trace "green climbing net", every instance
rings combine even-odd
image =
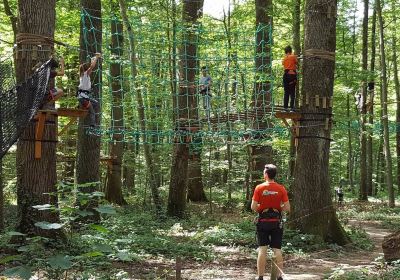
[[[246,140],[255,143],[276,138],[287,138],[290,131],[273,113],[282,109],[279,103],[281,97],[275,95],[272,59],[272,29],[270,25],[244,25],[229,27],[218,21],[208,20],[194,26],[174,25],[166,20],[151,21],[146,18],[131,17],[130,20],[135,38],[135,64],[137,75],[133,78],[131,70],[130,50],[126,30],[122,30],[122,20],[116,16],[102,17],[103,30],[96,29],[93,24],[93,17],[86,11],[82,9],[81,20],[89,24],[83,28],[86,49],[100,48],[100,43],[89,39],[97,38],[98,33],[102,33],[103,64],[95,75],[95,85],[101,89],[102,121],[97,133],[101,135],[104,141],[136,142],[154,144],[185,142],[187,137],[191,137],[192,143],[240,143]],[[196,89],[194,95],[187,89],[185,97],[186,107],[177,106],[182,87],[198,87],[202,74],[200,69],[206,66],[212,79],[210,108],[204,107],[204,96]],[[359,130],[359,121],[339,118],[334,124],[334,129],[344,130],[348,129]],[[194,82],[182,80],[181,69],[194,70],[196,74]],[[136,94],[142,95],[143,103],[145,130],[140,125],[141,120],[138,113],[140,108]],[[177,119],[181,110],[187,110],[193,117],[185,120],[184,125]],[[195,59],[194,69],[179,67],[183,59]],[[190,57],[185,50],[190,43],[195,46],[198,54],[194,57]],[[379,133],[381,129],[381,123],[377,122],[369,129]],[[390,121],[390,129],[393,133],[399,129],[399,125]],[[268,84],[267,89],[258,87],[260,83]],[[123,135],[120,140],[113,138],[114,134]],[[111,69],[119,68],[116,75]]]
[[[95,78],[96,85],[102,89],[101,99],[102,109],[102,124],[97,133],[103,135],[102,139],[111,141],[115,133],[123,136],[121,141],[142,141],[153,144],[183,142],[185,137],[201,137],[203,142],[214,141],[242,141],[245,136],[275,135],[286,137],[289,131],[276,120],[271,122],[276,107],[273,92],[272,59],[271,55],[272,37],[272,29],[270,25],[227,27],[220,23],[211,21],[193,26],[174,25],[162,20],[155,22],[142,18],[130,18],[135,40],[135,65],[137,72],[136,77],[132,76],[128,35],[121,27],[121,19],[115,16],[102,18],[103,30],[98,30],[92,25],[93,17],[83,9],[81,17],[83,22],[90,23],[83,29],[86,49],[98,46],[98,42],[89,42],[88,38],[96,38],[96,33],[102,32],[103,63],[101,73],[96,73]],[[206,106],[205,96],[198,88],[202,74],[202,67],[206,67],[212,80],[210,106]],[[146,129],[142,129],[138,112],[140,105],[137,100],[137,94],[142,95]],[[181,73],[182,69],[196,72],[194,82],[181,80],[185,73]],[[184,126],[177,120],[180,111],[189,110],[191,117],[187,119]],[[195,68],[179,67],[184,59],[194,59]],[[197,53],[196,57],[190,57],[186,49],[191,45],[195,46]],[[260,83],[268,84],[268,89],[259,88]],[[188,104],[184,108],[177,106],[178,102]],[[261,125],[269,119],[270,125]],[[194,94],[190,94],[190,87],[194,88]],[[186,93],[182,102],[182,91]],[[116,96],[120,97],[116,103]]]

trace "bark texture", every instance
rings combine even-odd
[[[263,111],[270,104],[271,98],[271,84],[268,77],[271,74],[269,66],[271,61],[271,50],[268,42],[271,40],[268,26],[272,26],[272,0],[255,0],[256,16],[256,26],[257,30],[256,39],[256,50],[255,69],[257,69],[255,80],[256,80],[254,89],[252,105],[254,112]],[[266,163],[275,163],[273,157],[273,148],[269,145],[264,144],[260,145],[251,145],[251,180],[254,191],[255,186],[264,182],[262,171]],[[259,140],[267,138],[268,136],[264,134],[260,135],[257,131],[261,131],[271,126],[270,121],[261,121],[261,117],[257,117],[259,118],[252,130],[257,134],[253,137]]]
[[[381,118],[383,129],[383,136],[384,144],[383,146],[385,159],[386,169],[385,171],[387,188],[388,188],[389,203],[389,207],[395,207],[394,187],[393,189],[392,159],[390,151],[389,133],[388,112],[388,85],[387,72],[386,57],[385,44],[384,29],[382,13],[382,6],[380,0],[376,0],[376,6],[377,14],[379,25],[380,47],[381,69],[382,85],[381,98],[382,118]]]
[[[123,139],[124,139],[123,131],[124,126],[123,97],[123,89],[122,85],[123,77],[123,71],[121,62],[123,53],[123,27],[122,22],[115,18],[111,23],[111,49],[112,61],[110,65],[110,69],[112,97],[111,127],[113,132],[112,138],[113,140],[110,144],[110,158],[111,164],[108,165],[107,174],[107,182],[105,196],[108,201],[121,205],[126,204],[122,192],[122,165],[124,149]],[[118,5],[114,5],[113,9],[118,9]]]
[[[194,30],[188,28],[182,32],[183,42],[179,50],[179,56],[180,82],[184,85],[179,88],[179,93],[177,97],[177,103],[174,111],[177,117],[177,131],[182,133],[182,130],[189,119],[197,119],[195,91],[197,89],[194,88],[197,64],[196,58],[197,54],[196,36]],[[188,175],[189,147],[187,139],[181,139],[187,137],[182,137],[178,136],[173,148],[171,170],[171,176],[168,199],[168,215],[182,218],[186,207],[186,199]],[[184,25],[188,27],[196,25],[197,21],[202,14],[203,4],[203,0],[197,1],[184,0],[182,15]]]
[[[398,231],[386,236],[385,236],[383,241],[382,246],[383,251],[385,260],[388,261],[395,261],[400,259],[400,231]]]
[[[90,193],[99,189],[100,179],[100,173],[99,169],[100,163],[100,137],[95,135],[89,134],[86,131],[89,124],[89,113],[86,118],[80,118],[78,127],[76,171],[76,181],[78,185],[85,184],[91,184],[80,189],[83,192]],[[101,0],[81,0],[80,4],[92,18],[85,17],[85,21],[81,21],[80,49],[85,50],[80,52],[80,63],[90,62],[90,58],[94,56],[96,52],[101,52],[102,33],[97,31],[102,31],[101,10]],[[101,96],[101,86],[102,79],[101,70],[101,63],[99,60],[91,75],[92,87],[92,97],[98,100]],[[100,117],[101,109],[100,104],[94,106],[96,114],[96,126],[100,126]],[[92,202],[87,208],[92,208],[96,207],[96,203]],[[87,31],[87,35],[83,34],[84,27]],[[96,220],[99,217],[96,215],[91,217]]]
[[[330,99],[333,95],[334,72],[335,66],[336,30],[336,19],[337,5],[336,1],[327,2],[320,0],[307,0],[305,11],[305,31],[303,75],[302,87],[303,97],[301,111],[307,111],[315,114],[306,115],[308,119],[315,119],[315,121],[302,122],[300,132],[295,170],[295,177],[293,195],[293,221],[302,232],[309,233],[321,236],[325,240],[343,244],[347,243],[348,239],[339,222],[332,204],[332,198],[328,171],[330,147],[330,138],[331,126],[321,126],[321,114],[330,114],[333,108],[326,108],[316,107],[314,100],[316,95]],[[311,97],[308,105],[305,99],[306,92]]]
[[[361,86],[361,118],[360,122],[361,126],[360,137],[360,147],[361,151],[360,156],[360,186],[359,199],[363,201],[367,201],[368,199],[367,178],[368,180],[367,169],[367,133],[366,129],[367,115],[367,86],[368,54],[368,12],[369,0],[364,0],[364,12],[362,32],[362,66],[363,74]]]
[[[144,151],[144,155],[148,171],[150,187],[154,204],[158,213],[160,213],[162,207],[158,189],[159,183],[159,172],[154,163],[154,160],[152,155],[151,146],[147,143],[146,134],[147,129],[146,124],[146,117],[145,115],[143,98],[140,90],[138,88],[135,93],[136,97],[136,101],[138,106],[138,114],[140,123],[140,127],[142,134],[143,147]],[[131,74],[134,80],[136,79],[137,75],[135,44],[135,41],[133,31],[128,19],[127,12],[126,4],[124,0],[119,0],[120,9],[124,24],[128,32],[128,36],[130,48]]]
[[[59,218],[57,213],[53,211],[39,211],[31,207],[37,205],[49,204],[57,206],[57,196],[49,195],[56,192],[56,142],[57,138],[56,133],[56,120],[54,116],[50,116],[47,120],[44,128],[41,159],[35,159],[34,154],[34,144],[36,123],[33,119],[21,136],[17,146],[16,166],[17,172],[17,191],[18,213],[18,221],[17,230],[28,235],[39,235],[52,238],[61,236],[61,231],[57,230],[42,230],[34,225],[37,222],[45,221],[50,223],[59,222]],[[54,38],[55,22],[55,0],[26,0],[18,2],[19,19],[18,17],[19,32],[40,35]],[[21,83],[32,74],[32,67],[39,61],[43,62],[49,59],[53,46],[44,42],[42,47],[45,51],[36,53],[36,56],[32,50],[33,45],[28,43],[18,44],[17,50],[19,54],[16,60],[16,69],[17,83]]]

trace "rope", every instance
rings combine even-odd
[[[16,36],[16,41],[17,45],[23,44],[28,45],[39,45],[43,46],[44,45],[51,46],[54,44],[55,40],[49,37],[43,35],[27,33],[18,33]]]
[[[325,50],[319,49],[309,49],[304,51],[304,57],[309,58],[316,58],[328,60],[333,61],[335,61],[335,52],[330,52]]]
[[[329,141],[333,141],[333,139],[325,137],[313,135],[307,135],[303,136],[296,136],[295,138],[299,139],[306,138],[312,138],[325,140]]]

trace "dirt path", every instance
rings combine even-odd
[[[299,258],[294,257],[286,261],[285,266],[285,280],[315,280],[322,279],[329,273],[338,268],[345,270],[352,270],[373,267],[372,263],[377,257],[381,256],[382,251],[381,244],[385,235],[391,232],[382,228],[378,222],[368,221],[364,222],[350,221],[350,225],[363,228],[370,237],[374,244],[374,248],[369,251],[354,250],[347,248],[339,253],[327,250],[312,254],[310,258]],[[211,279],[215,280],[222,279],[226,280],[235,279],[256,279],[256,254],[255,250],[248,250],[242,251],[237,248],[218,247],[216,252],[223,257],[219,261],[208,264],[184,264],[182,273],[183,279],[192,279],[200,280]],[[267,275],[264,279],[270,279]]]

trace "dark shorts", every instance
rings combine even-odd
[[[270,248],[281,249],[282,244],[283,230],[283,229],[279,227],[279,222],[260,222],[256,224],[258,245],[261,246],[270,246]]]

